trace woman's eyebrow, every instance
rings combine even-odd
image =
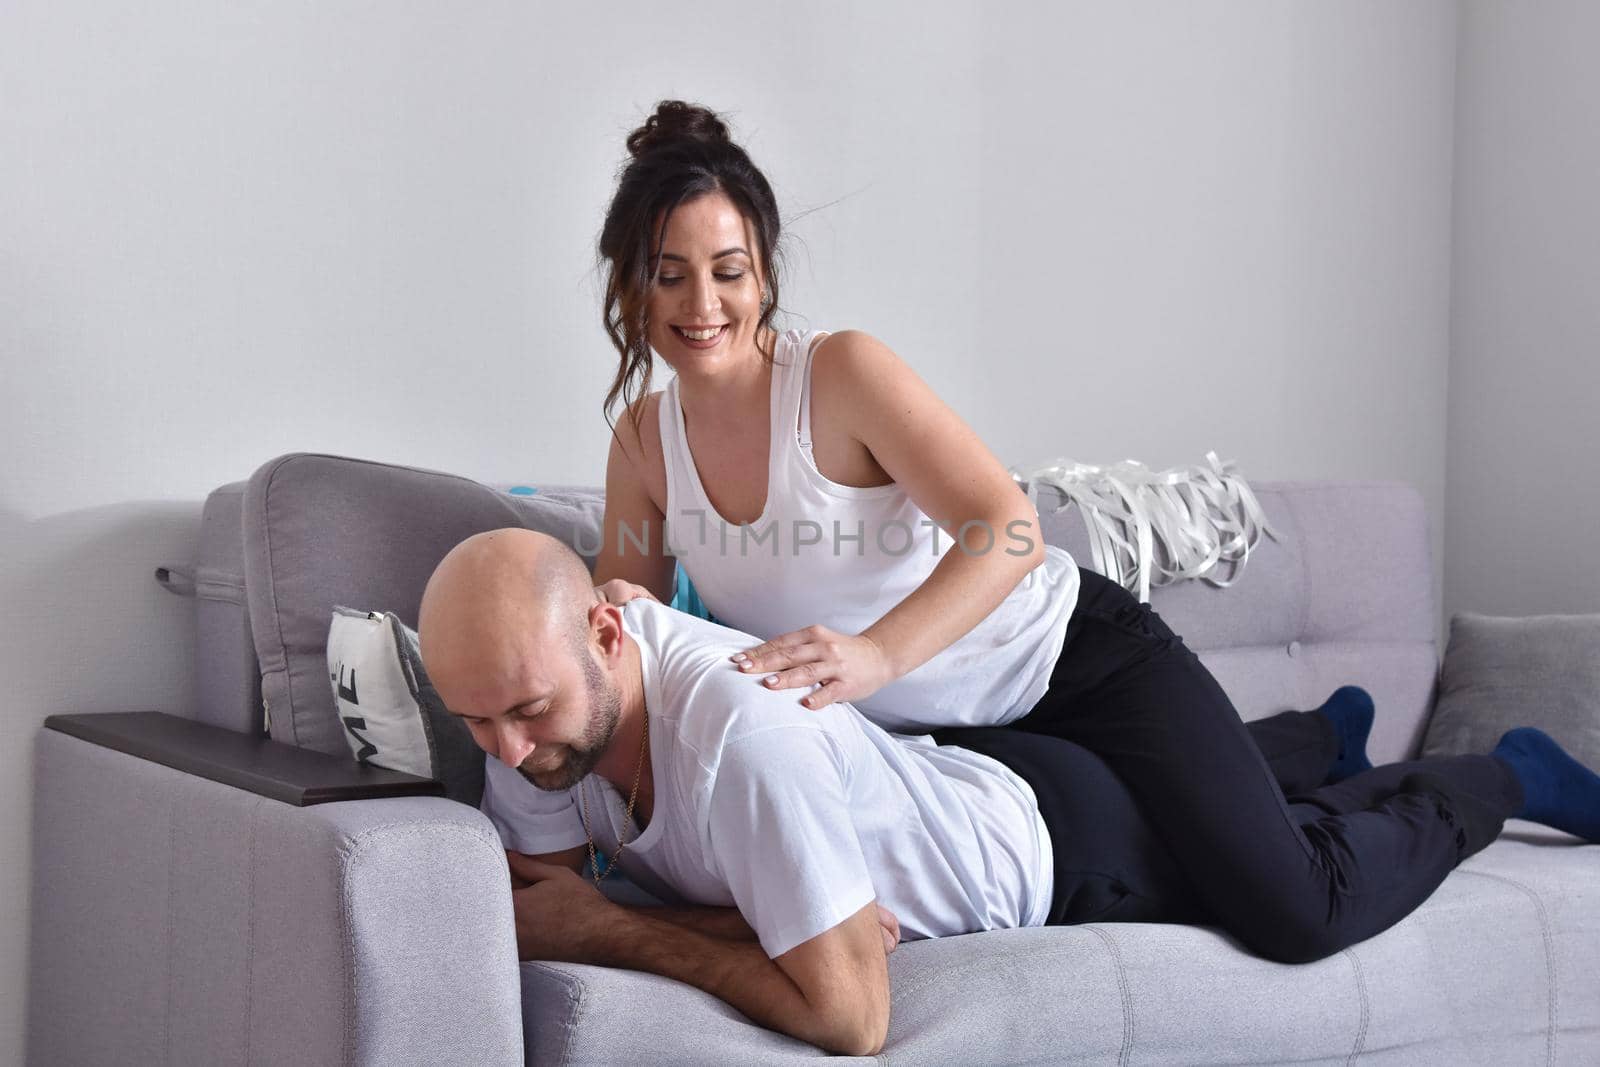
[[[716,253],[710,258],[714,259],[718,259],[735,254],[742,254],[748,257],[749,253],[741,247],[735,246]],[[664,260],[671,260],[679,262],[687,262],[686,258],[682,256],[670,253],[663,253],[658,258]]]

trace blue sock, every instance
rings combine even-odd
[[[1525,798],[1524,807],[1514,816],[1547,825],[1593,842],[1600,842],[1600,777],[1573,758],[1549,735],[1533,727],[1511,729],[1503,736],[1491,754],[1510,767],[1522,785]]]
[[[1351,685],[1338,688],[1317,711],[1332,723],[1340,744],[1340,751],[1325,780],[1326,784],[1333,784],[1372,768],[1365,749],[1375,715],[1374,703],[1367,690]]]

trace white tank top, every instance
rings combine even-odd
[[[709,501],[688,446],[677,378],[668,383],[658,409],[666,472],[668,543],[709,611],[722,623],[766,639],[816,623],[850,635],[862,632],[918,587],[955,543],[894,483],[876,487],[848,487],[823,477],[812,458],[809,394],[810,349],[825,332],[789,330],[778,339],[772,376],[767,499],[762,514],[751,524],[725,522]],[[1075,562],[1065,550],[1047,544],[1046,558],[973,630],[918,667],[853,705],[870,719],[892,732],[919,733],[938,727],[1004,724],[1029,712],[1044,693],[1078,595],[1079,577]],[[1026,546],[997,529],[990,551],[1025,550]],[[976,527],[967,533],[967,550],[979,553],[988,538]]]

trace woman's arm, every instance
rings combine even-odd
[[[957,543],[917,588],[858,635],[841,634],[819,625],[779,636],[744,653],[748,672],[775,675],[771,688],[791,688],[826,683],[803,700],[809,708],[863,698],[930,659],[979,624],[1046,555],[1036,511],[1007,471],[978,437],[891,349],[862,331],[837,332],[820,345],[816,356],[827,360],[826,400],[889,476]]]
[[[592,575],[596,587],[617,579],[643,587],[663,603],[672,600],[676,560],[665,551],[665,516],[648,492],[643,474],[647,458],[630,416],[626,415],[617,422],[608,457],[602,543]],[[654,405],[645,406],[645,419],[652,417]]]

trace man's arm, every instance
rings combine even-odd
[[[638,906],[628,908],[644,917],[664,922],[711,937],[730,941],[755,942],[758,937],[737,908],[700,906]]]
[[[642,912],[645,916],[663,921],[713,937],[737,941],[756,941],[758,936],[736,907],[696,906],[645,906],[623,905]],[[514,890],[526,888],[533,880],[518,871],[528,861],[565,867],[581,875],[585,876],[586,848],[582,846],[560,852],[531,856],[508,849],[507,854]],[[897,917],[880,903],[876,908],[885,954],[892,953],[899,944],[900,932]]]
[[[648,911],[624,909],[623,922],[599,924],[586,933],[591,962],[642,970],[687,982],[724,1000],[758,1024],[800,1038],[838,1055],[877,1055],[886,1039],[889,1014],[889,981],[875,905],[870,904],[840,924],[771,960],[755,941],[728,941],[651,917]]]
[[[545,867],[537,870],[525,864],[524,871],[543,878],[515,893],[519,958],[591,963],[645,971],[682,981],[715,995],[758,1023],[840,1054],[875,1055],[887,1036],[889,997],[887,962],[876,904],[870,903],[832,928],[771,959],[756,942],[723,939],[650,915],[650,910],[616,906],[566,868]]]
[[[626,906],[652,917],[714,937],[742,941],[754,941],[757,935],[736,908],[700,906]],[[587,845],[552,853],[531,855],[507,849],[506,853],[514,891],[526,888],[539,878],[540,865],[558,866],[572,871],[585,879],[589,879]]]
[[[701,906],[636,907],[645,916],[658,919],[711,936],[730,940],[745,941],[758,941],[758,936],[737,908]],[[900,931],[897,918],[891,911],[880,904],[875,904],[885,955],[894,952],[900,940]]]

